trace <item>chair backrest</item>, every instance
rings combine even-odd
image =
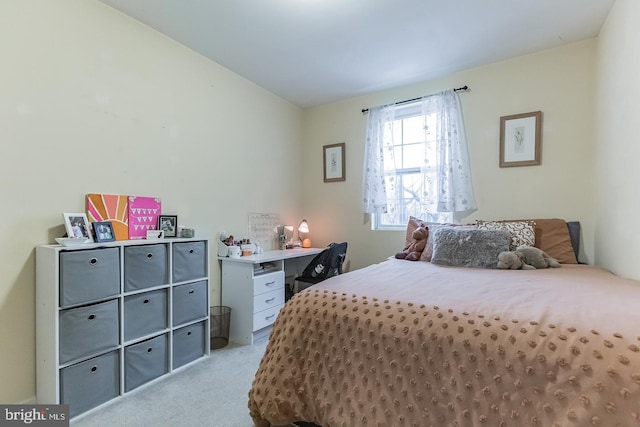
[[[347,242],[343,242],[341,243],[331,243],[309,263],[302,273],[301,277],[302,279],[307,278],[313,279],[314,283],[342,273],[342,266],[346,256],[347,246]]]

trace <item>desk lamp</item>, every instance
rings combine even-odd
[[[299,238],[302,242],[302,247],[305,248],[310,248],[311,246],[311,242],[309,238],[307,237],[303,240],[301,238],[301,234],[304,233],[304,234],[308,235],[309,231],[309,229],[308,222],[304,218],[300,223],[298,229]]]

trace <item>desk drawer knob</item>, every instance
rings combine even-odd
[[[267,299],[266,298],[265,303],[269,304],[273,302],[275,299],[275,297],[272,297]]]
[[[272,314],[268,316],[265,317],[265,321],[266,319],[267,321],[273,319],[275,317],[275,313],[273,314]]]
[[[276,282],[274,281],[270,281],[272,282],[266,282],[265,285],[266,286],[270,287],[275,285]]]

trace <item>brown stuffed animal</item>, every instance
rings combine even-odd
[[[416,261],[420,259],[421,255],[425,248],[427,240],[428,232],[425,227],[418,227],[412,234],[413,241],[403,249],[403,251],[395,254],[395,258],[399,259],[403,259],[411,261]]]

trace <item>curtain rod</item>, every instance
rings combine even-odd
[[[419,100],[423,98],[424,97],[417,97],[419,98],[415,98],[397,102],[395,102],[395,105],[399,105]],[[452,89],[456,92],[461,91],[468,91],[469,87],[466,85],[463,86],[458,88]],[[363,109],[361,110],[364,115],[366,113],[370,110],[367,108],[368,109]]]

